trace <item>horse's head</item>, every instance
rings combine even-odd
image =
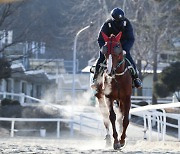
[[[124,55],[122,47],[120,41],[122,33],[123,32],[119,32],[116,36],[112,34],[111,35],[109,38],[105,33],[101,32],[104,40],[105,41],[105,45],[103,46],[101,51],[105,56],[107,64],[107,66],[108,74],[112,74],[116,71],[117,67],[119,67],[118,65],[124,62]]]

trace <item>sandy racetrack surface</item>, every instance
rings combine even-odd
[[[129,141],[127,144],[125,148],[120,151],[116,151],[111,148],[104,148],[104,142],[101,140],[81,140],[73,139],[69,140],[69,139],[65,140],[65,139],[61,140],[51,139],[34,139],[36,138],[30,139],[24,139],[20,138],[16,139],[12,139],[1,139],[0,144],[0,153],[5,154],[12,154],[19,153],[26,154],[30,153],[39,154],[69,154],[73,153],[77,154],[82,153],[86,154],[90,154],[95,153],[93,154],[110,153],[162,153],[180,153],[180,143],[178,142],[162,142],[136,141]]]
[[[21,137],[17,137],[17,136],[13,138],[7,137],[8,136],[4,137],[1,136],[0,141],[0,154],[80,154],[78,153],[85,154],[99,154],[106,153],[104,154],[119,153],[126,153],[130,154],[139,153],[137,154],[146,153],[154,153],[158,154],[167,153],[180,153],[180,142],[177,141],[177,139],[169,136],[166,136],[166,140],[165,142],[156,140],[156,135],[158,135],[154,133],[154,136],[153,141],[147,141],[142,139],[143,134],[142,132],[142,128],[135,126],[131,124],[128,130],[127,144],[125,148],[124,148],[120,151],[115,151],[112,147],[106,148],[105,147],[105,141],[103,140],[103,136],[94,137],[91,135],[92,136],[87,136],[80,134],[76,135],[72,138],[70,137],[69,132],[63,133],[60,139],[56,139],[55,137],[47,137],[43,138],[37,137]]]

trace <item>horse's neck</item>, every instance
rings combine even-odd
[[[122,73],[125,69],[125,61],[122,65],[121,63],[121,66],[118,67],[116,71],[116,73]]]

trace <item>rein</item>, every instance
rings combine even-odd
[[[126,57],[124,61],[124,57],[123,60],[119,62],[116,68],[116,69],[122,65],[125,61],[126,59],[127,61],[130,65],[125,68],[123,72],[119,73],[114,74],[117,76],[121,76],[125,74],[127,70],[132,70],[132,73],[135,74],[135,71],[132,65],[128,59]]]
[[[122,59],[117,65],[114,71],[116,76],[121,76],[125,74],[128,69],[127,67],[125,68],[123,72],[119,73],[116,73],[116,70],[124,63],[126,58],[123,57],[123,61]]]

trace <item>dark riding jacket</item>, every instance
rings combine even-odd
[[[132,26],[130,22],[126,17],[123,21],[120,21],[118,22],[112,19],[108,19],[102,26],[99,33],[98,40],[99,47],[101,48],[105,43],[101,33],[101,31],[105,33],[109,38],[111,34],[117,35],[121,30],[122,32],[122,36],[120,41],[122,45],[123,50],[124,50],[129,53],[131,48],[132,48],[133,45],[135,40],[133,32],[133,30]]]
[[[135,63],[132,58],[130,53],[130,49],[131,49],[133,45],[135,40],[133,32],[133,30],[132,26],[130,22],[127,18],[126,18],[122,21],[117,22],[112,19],[107,20],[102,26],[99,33],[98,42],[100,49],[105,43],[105,42],[102,36],[101,31],[105,33],[109,38],[111,34],[117,35],[121,30],[122,32],[122,36],[120,40],[123,50],[127,51],[126,52],[126,57],[130,62],[136,71],[136,67]],[[96,64],[96,71],[97,73],[100,67],[100,63],[103,63],[105,59],[105,56],[100,51],[99,54],[100,52],[98,60]]]

